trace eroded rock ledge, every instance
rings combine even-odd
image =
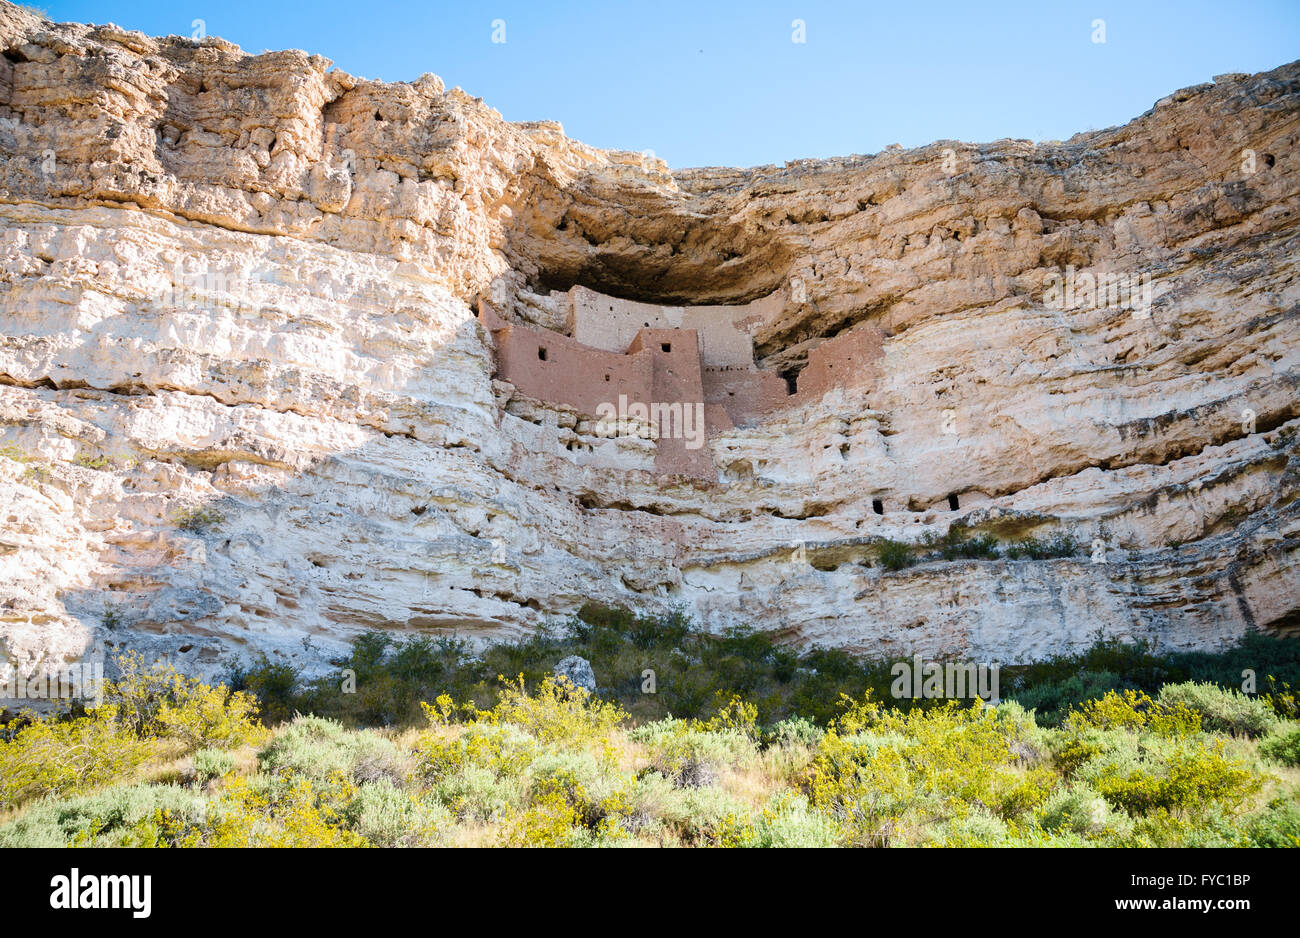
[[[450,630],[484,640],[518,634],[591,598],[654,612],[681,604],[713,628],[745,623],[858,650],[1016,660],[1087,645],[1098,634],[1212,648],[1252,628],[1293,633],[1300,621],[1297,485],[1300,63],[1170,94],[1131,123],[1058,142],[955,143],[767,168],[674,170],[641,154],[601,151],[567,139],[557,123],[516,124],[432,75],[401,85],[358,80],[301,51],[248,55],[222,40],[155,39],[109,26],[54,25],[0,4],[0,447],[0,631],[8,659],[31,672],[79,655],[95,635],[169,654],[193,669],[213,669],[229,650],[269,650],[312,668],[360,629]],[[484,300],[521,328],[569,332],[560,297],[575,286],[625,300],[685,307],[770,303],[749,331],[757,372],[799,376],[847,336],[875,336],[871,382],[824,383],[825,391],[709,431],[713,479],[656,471],[653,441],[597,438],[588,415],[498,381],[498,348],[473,313]],[[890,572],[874,559],[884,538],[918,544],[955,526],[1003,540],[1068,534],[1106,557],[932,561]],[[1053,284],[1112,272],[1150,286],[1151,303],[1054,301]]]

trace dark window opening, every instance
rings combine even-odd
[[[780,374],[780,377],[785,381],[787,390],[787,395],[792,396],[797,393],[797,371],[789,370]]]
[[[884,515],[882,499],[873,499],[872,506],[873,512],[878,515]]]
[[[607,374],[603,377],[605,382],[610,382],[611,378],[609,374]]]
[[[661,350],[666,353],[671,352],[671,343],[661,343]]]
[[[538,347],[538,356],[539,360],[543,361],[547,361],[547,349],[544,347]]]
[[[950,494],[948,497],[948,505],[950,511],[957,511],[959,508],[958,494]]]

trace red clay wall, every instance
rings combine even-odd
[[[488,304],[480,302],[479,319],[492,335],[497,351],[497,376],[515,385],[522,394],[547,402],[565,405],[589,416],[596,416],[600,404],[618,405],[622,395],[628,404],[659,405],[672,417],[660,421],[655,463],[656,472],[716,480],[717,474],[709,450],[699,357],[699,335],[693,330],[641,329],[625,354],[594,349],[553,331],[504,321]],[[539,349],[545,349],[545,359],[539,355]]]
[[[810,350],[807,365],[798,375],[796,400],[801,402],[816,400],[833,388],[873,386],[880,375],[880,361],[883,356],[883,332],[877,328],[859,328],[832,338]]]
[[[649,353],[654,361],[652,395],[648,401],[662,405],[681,405],[681,411],[671,411],[670,419],[659,423],[660,434],[655,465],[659,472],[716,480],[717,475],[707,443],[707,428],[700,361],[700,343],[698,333],[692,329],[646,329],[642,328],[628,349],[628,354]],[[674,427],[679,413],[681,423]]]
[[[605,402],[617,403],[621,393],[631,401],[651,401],[653,390],[653,360],[650,354],[628,355],[596,350],[550,330],[505,321],[484,303],[480,303],[480,319],[493,335],[497,349],[499,377],[513,384],[524,394],[544,401],[566,405],[586,415],[595,416],[598,405]],[[546,349],[545,361],[539,355],[539,349]]]
[[[707,404],[720,406],[726,413],[730,426],[721,429],[753,424],[769,412],[790,402],[784,380],[774,373],[756,370],[703,368],[703,397]]]

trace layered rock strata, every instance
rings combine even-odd
[[[1300,63],[1181,90],[1127,124],[1055,142],[956,143],[751,169],[675,169],[642,154],[599,150],[566,138],[558,123],[515,124],[431,75],[396,85],[356,78],[298,50],[252,56],[221,40],[156,39],[110,26],[53,25],[6,3],[0,10],[0,635],[7,660],[28,674],[77,658],[98,638],[167,655],[192,671],[216,671],[230,653],[268,652],[314,670],[362,629],[453,632],[482,641],[518,636],[593,599],[655,613],[681,606],[712,629],[742,624],[857,651],[1014,661],[1084,647],[1099,634],[1175,648],[1214,648],[1252,630],[1292,634],[1300,623],[1300,509],[1297,505]],[[659,311],[641,327],[697,332],[703,396],[714,408],[705,452],[713,475],[657,469],[654,440],[598,434],[590,413],[503,381],[499,347],[475,313],[484,300],[509,324],[623,355],[627,312]],[[1068,535],[1084,546],[1069,558],[927,561],[892,571],[875,559],[885,539],[923,546],[954,527],[1009,542]],[[732,381],[758,388],[757,404],[725,408]]]

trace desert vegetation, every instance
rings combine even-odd
[[[1290,683],[1300,665],[1298,643],[1258,636],[1223,654],[1158,655],[1152,649],[1101,642],[1080,656],[1008,668],[1001,702],[891,699],[888,665],[825,650],[800,654],[759,633],[706,634],[678,615],[654,620],[593,606],[562,628],[473,656],[462,643],[371,634],[358,639],[337,673],[307,683],[281,664],[237,669],[227,684],[209,685],[127,654],[100,705],[65,715],[10,714],[0,745],[0,846],[105,845],[156,846],[639,846],[1154,845],[1187,846],[1300,846],[1300,723]],[[588,653],[603,684],[594,695],[548,673],[560,655]],[[1246,661],[1261,669],[1259,694],[1236,691]],[[646,661],[661,662],[655,694],[642,692]]]

